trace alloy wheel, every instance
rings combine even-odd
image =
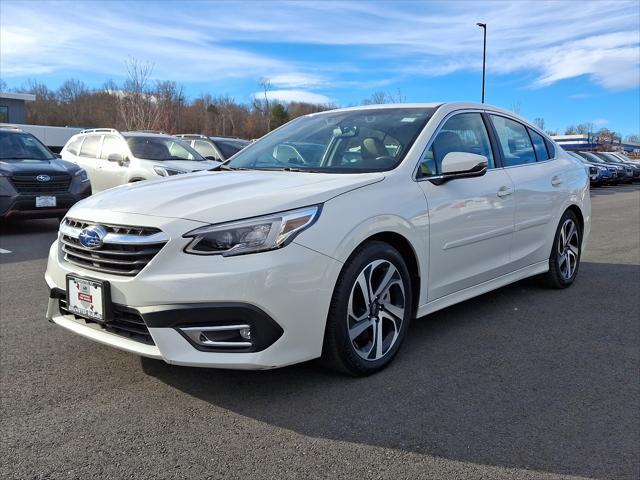
[[[364,267],[357,277],[350,294],[348,306],[347,320],[348,334],[352,345],[357,354],[362,358],[369,361],[373,361],[381,359],[391,350],[399,336],[404,318],[406,305],[405,286],[399,271],[389,260],[375,260]]]
[[[560,230],[560,235],[557,246],[557,256],[560,273],[565,280],[571,279],[577,267],[579,259],[579,236],[578,229],[573,219],[570,218],[565,221]]]

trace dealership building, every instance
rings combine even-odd
[[[583,151],[600,150],[606,147],[624,151],[630,153],[640,153],[640,143],[628,142],[619,142],[615,143],[607,142],[601,142],[597,136],[585,134],[575,134],[571,135],[556,135],[550,137],[566,150],[578,150]]]
[[[22,124],[26,123],[26,102],[36,101],[36,96],[32,94],[18,93],[0,92],[0,123],[13,123]]]

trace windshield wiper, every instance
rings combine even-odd
[[[207,170],[208,171],[219,171],[223,170],[225,171],[244,170],[250,170],[249,168],[239,167],[231,167],[225,163],[223,162]]]
[[[1,157],[0,160],[31,160],[40,161],[51,160],[54,158],[36,158],[29,156],[24,156],[22,157]]]

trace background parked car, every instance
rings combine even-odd
[[[595,152],[595,155],[605,161],[622,166],[625,172],[625,179],[627,183],[631,183],[634,178],[640,176],[640,169],[637,169],[635,165],[628,164],[622,161],[615,156],[607,152]]]
[[[618,162],[626,167],[630,167],[633,172],[633,180],[636,181],[640,180],[640,164],[633,162],[620,154],[613,152],[602,152],[600,153],[615,162]]]
[[[86,172],[77,165],[59,159],[33,135],[16,128],[0,128],[0,220],[16,217],[29,218],[62,217],[73,204],[91,194],[91,186]]]
[[[620,165],[609,162],[604,161],[593,153],[591,152],[578,151],[576,153],[588,161],[595,164],[603,165],[607,165],[611,169],[615,170],[616,175],[615,176],[614,183],[625,181],[626,175],[624,167]]]
[[[128,183],[208,169],[218,165],[218,162],[205,159],[185,142],[170,135],[146,132],[120,132],[114,129],[100,128],[85,130],[71,138],[61,151],[62,158],[77,164],[85,169],[90,179],[94,192],[103,190]]]
[[[198,134],[181,134],[175,136],[182,139],[205,158],[210,160],[225,161],[239,151],[251,143],[250,141],[238,138],[222,137],[209,137]]]
[[[616,170],[612,168],[610,172],[609,167],[604,164],[596,164],[588,161],[576,153],[569,151],[564,151],[569,155],[583,163],[589,174],[591,186],[598,186],[612,181],[612,171]]]

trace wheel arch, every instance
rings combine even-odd
[[[419,303],[421,284],[420,265],[419,267],[418,257],[414,248],[410,241],[404,236],[396,232],[390,231],[383,231],[374,234],[361,241],[351,254],[354,255],[361,247],[370,242],[375,241],[380,241],[389,244],[399,252],[406,264],[410,274],[413,303],[412,308],[415,317]]]

